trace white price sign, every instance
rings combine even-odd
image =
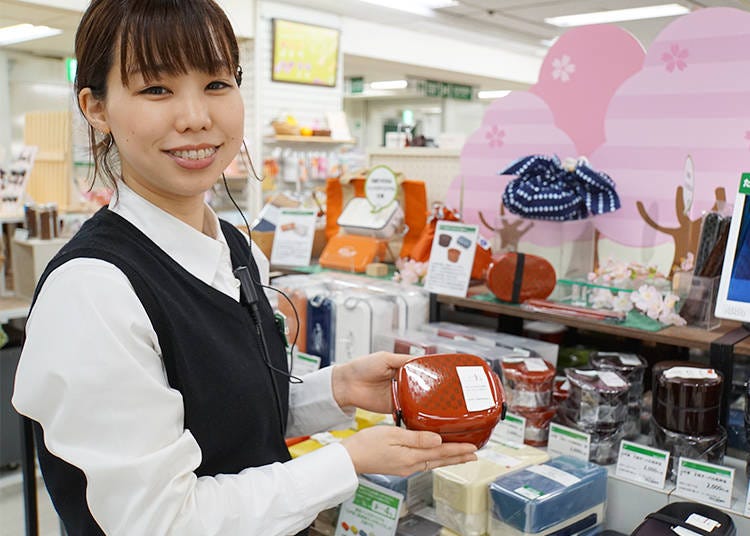
[[[460,297],[466,297],[475,255],[478,232],[478,226],[446,221],[438,221],[431,250],[425,286],[427,290],[434,293]]]
[[[365,196],[375,211],[381,210],[392,203],[396,199],[398,192],[398,183],[396,175],[391,169],[384,165],[380,165],[373,167],[367,176],[365,184]]]
[[[493,439],[501,443],[515,447],[521,447],[524,443],[524,439],[526,422],[526,418],[510,413],[506,413],[505,419],[501,420],[493,431]]]
[[[314,210],[298,209],[281,209],[274,235],[270,263],[277,266],[309,266],[315,230],[316,216]]]
[[[627,441],[621,441],[616,470],[616,476],[632,481],[637,482],[660,489],[664,487],[670,456],[669,452],[644,446]]]
[[[730,508],[732,495],[732,489],[735,469],[682,457],[679,461],[675,494],[725,508]]]
[[[590,434],[558,424],[552,423],[550,427],[548,445],[548,454],[552,457],[559,455],[565,455],[588,461],[590,453],[590,446],[591,438]]]

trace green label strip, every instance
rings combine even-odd
[[[693,469],[714,474],[718,474],[726,476],[731,476],[731,471],[724,469],[711,467],[687,461],[681,461],[681,466]]]
[[[622,449],[637,453],[652,457],[660,458],[664,459],[666,458],[666,454],[661,453],[653,451],[649,449],[633,445],[628,444],[624,444]]]
[[[471,233],[475,232],[478,228],[475,226],[465,226],[445,224],[438,224],[438,228],[441,230],[458,232]]]
[[[354,503],[369,510],[373,510],[372,506],[374,502],[379,502],[391,507],[398,512],[399,503],[399,499],[363,485],[359,485],[354,499]]]
[[[551,430],[562,435],[564,435],[580,441],[587,441],[587,436],[579,434],[563,429],[557,427],[552,425]]]

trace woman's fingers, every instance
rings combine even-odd
[[[418,471],[429,470],[438,467],[475,460],[476,447],[472,444],[464,443],[442,443],[441,437],[436,433],[410,431],[394,427],[380,426],[364,430],[344,440],[343,444],[349,453],[358,473],[375,473],[401,475],[408,475]]]

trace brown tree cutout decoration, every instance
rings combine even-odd
[[[526,221],[529,224],[523,227],[525,220],[521,218],[511,221],[505,217],[505,210],[502,201],[500,204],[500,226],[496,228],[492,227],[486,220],[481,211],[479,213],[480,221],[490,230],[499,235],[501,243],[500,248],[501,251],[517,251],[520,240],[534,225],[534,223]]]
[[[702,217],[692,221],[686,213],[683,194],[683,186],[678,186],[675,195],[675,207],[678,223],[678,227],[666,227],[659,224],[646,212],[643,202],[639,201],[636,203],[639,214],[648,225],[658,231],[670,235],[673,239],[675,246],[675,251],[672,266],[679,266],[682,259],[686,258],[688,252],[696,253],[699,239]],[[716,212],[726,201],[726,193],[724,187],[716,187],[715,192],[715,201],[711,210]]]

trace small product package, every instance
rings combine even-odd
[[[644,358],[634,354],[615,352],[592,352],[590,356],[591,365],[597,370],[614,371],[620,374],[630,385],[628,396],[628,413],[624,428],[625,438],[632,439],[639,436],[641,428],[641,401],[643,397],[643,383],[644,373],[648,364]]]
[[[404,215],[403,211],[398,203],[392,203],[375,212],[368,199],[363,197],[354,197],[347,203],[337,221],[338,225],[344,229],[347,233],[383,239],[390,239],[402,228],[404,221]]]
[[[556,371],[553,365],[541,358],[527,357],[516,355],[511,355],[503,358],[502,364],[503,378],[506,389],[509,405],[515,412],[519,407],[530,410],[548,408],[552,401],[553,385]]]
[[[480,448],[487,442],[495,426],[504,417],[506,408],[504,392],[500,380],[487,363],[480,357],[468,354],[439,354],[418,357],[404,364],[398,371],[392,381],[393,416],[396,425],[404,424],[408,429],[433,431],[441,435],[445,442],[470,442]]]
[[[392,475],[374,474],[364,474],[361,476],[371,482],[396,492],[403,496],[403,504],[406,508],[401,509],[402,516],[406,515],[408,510],[432,504],[433,484],[433,474],[429,471],[420,471],[406,477]]]
[[[522,469],[527,466],[545,462],[549,458],[545,451],[526,446],[515,448],[492,442],[477,452],[478,461],[442,467],[433,470],[433,495],[436,515],[441,524],[465,536],[481,536],[487,533],[488,497],[488,488],[490,483],[501,475]]]
[[[555,534],[578,535],[602,524],[605,510],[607,479],[607,469],[594,464],[562,455],[542,464],[533,466],[498,478],[489,487],[490,506],[488,526],[490,536],[543,536]]]

